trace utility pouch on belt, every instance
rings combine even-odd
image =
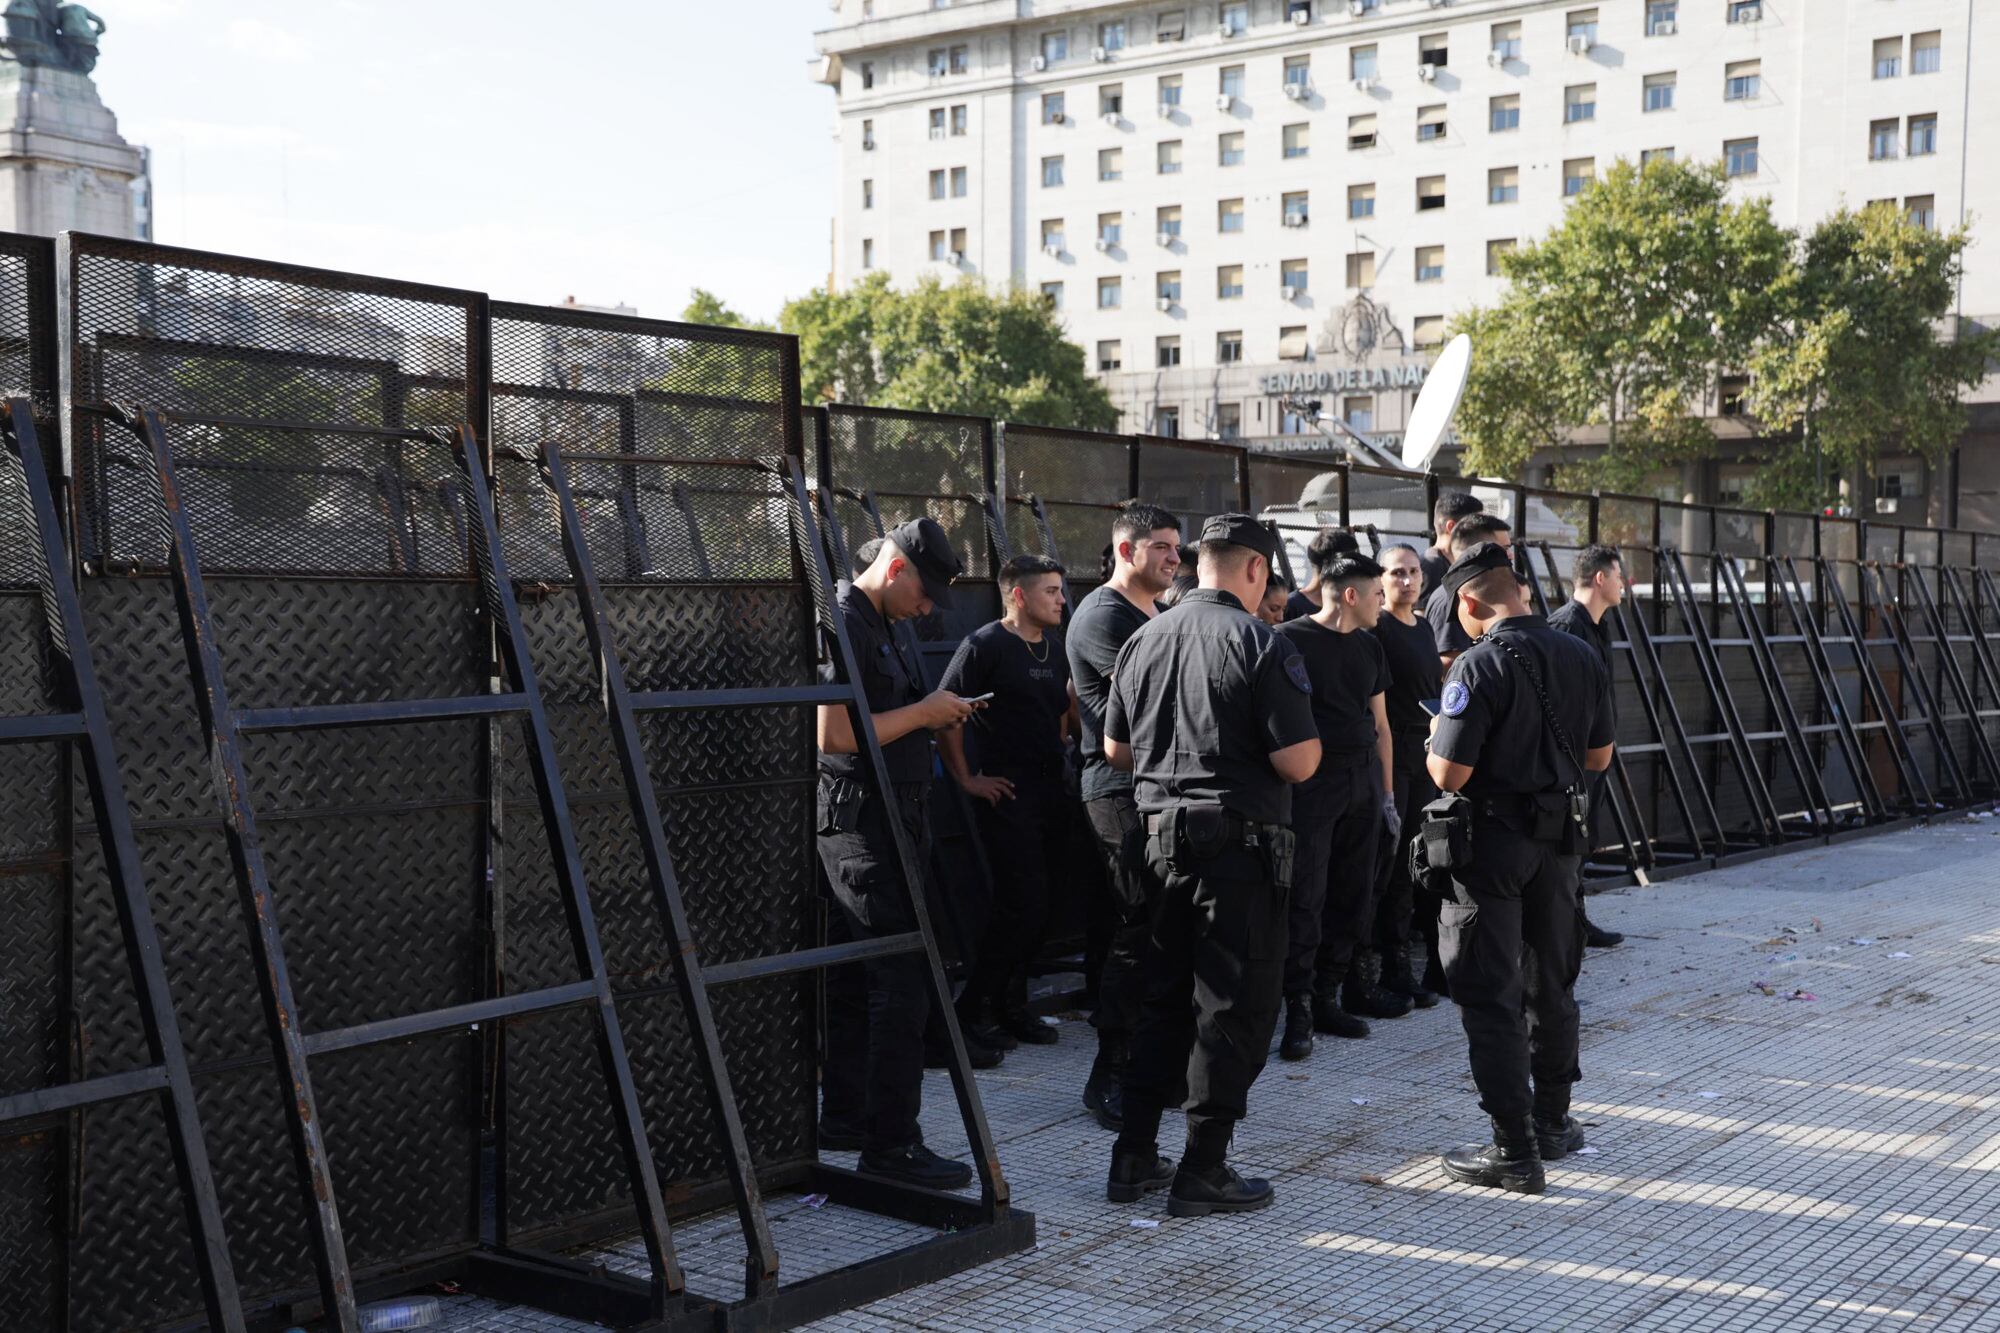
[[[1260,832],[1261,846],[1268,870],[1276,887],[1289,890],[1292,886],[1297,837],[1290,829],[1271,826]]]
[[[1239,823],[1224,806],[1217,804],[1182,805],[1168,812],[1170,832],[1166,842],[1171,858],[1178,863],[1193,863],[1211,860],[1239,839]]]
[[[859,826],[861,810],[867,795],[866,789],[850,779],[838,777],[823,777],[817,787],[817,831],[824,834],[854,832]]]
[[[1420,828],[1410,847],[1412,880],[1434,887],[1437,880],[1469,865],[1472,860],[1472,803],[1459,793],[1447,793],[1423,807]]]

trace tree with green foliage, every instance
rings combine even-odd
[[[678,319],[685,323],[761,331],[772,331],[772,324],[748,320],[732,308],[719,296],[704,288],[696,287],[690,290],[689,300]]]
[[[1083,350],[1068,340],[1045,299],[1019,290],[994,291],[969,278],[948,286],[927,276],[906,292],[893,289],[885,273],[875,272],[840,292],[818,289],[785,305],[779,326],[800,338],[802,392],[807,403],[838,402],[940,413],[959,413],[1055,427],[1113,429],[1119,415],[1103,385],[1089,376]]]
[[[1453,326],[1474,339],[1473,371],[1456,422],[1472,470],[1488,475],[1516,475],[1539,449],[1563,447],[1576,426],[1604,426],[1607,446],[1599,457],[1563,468],[1565,483],[1635,490],[1657,469],[1705,457],[1713,450],[1713,433],[1689,407],[1704,400],[1718,365],[1742,365],[1773,320],[1790,278],[1791,234],[1772,220],[1768,199],[1731,201],[1722,167],[1660,161],[1642,167],[1622,159],[1571,204],[1560,226],[1502,259],[1509,288],[1496,306],[1464,313]]]
[[[1887,205],[1842,210],[1820,222],[1800,245],[1794,280],[1784,285],[1774,326],[1747,363],[1752,376],[1746,405],[1777,438],[1777,450],[1746,492],[1753,503],[1769,507],[1816,508],[1836,502],[1843,478],[1852,495],[1869,496],[1877,464],[1884,453],[1908,453],[1938,464],[1965,427],[1962,393],[1977,384],[2000,351],[2000,333],[1966,327],[1939,329],[1955,299],[1968,234],[1964,228],[1934,233]]]

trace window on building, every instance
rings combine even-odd
[[[1122,180],[1123,172],[1123,154],[1121,148],[1101,149],[1098,155],[1098,180],[1105,182],[1113,182]]]
[[[1156,156],[1157,173],[1162,174],[1178,174],[1182,169],[1182,142],[1178,140],[1164,141],[1157,145]]]
[[[969,49],[967,45],[953,45],[949,50],[949,73],[956,75],[961,75],[967,73],[969,69]]]
[[[1309,289],[1309,269],[1308,260],[1300,258],[1281,261],[1280,270],[1281,286],[1288,299],[1295,299],[1306,294]]]
[[[1440,142],[1447,136],[1446,109],[1443,103],[1419,108],[1416,121],[1417,131],[1417,140],[1421,143]]]
[[[1159,13],[1155,26],[1155,36],[1158,41],[1179,41],[1185,39],[1186,23],[1185,10],[1172,10]]]
[[[1363,434],[1374,430],[1374,395],[1344,397],[1342,401],[1342,418],[1350,429]]]
[[[948,251],[947,231],[943,230],[934,230],[928,233],[928,248],[929,258],[933,261],[941,262],[946,259]]]
[[[1488,192],[1489,204],[1510,204],[1519,201],[1519,167],[1508,166],[1488,170]]]
[[[871,152],[876,146],[874,131],[874,122],[870,119],[863,119],[862,124],[862,150]]]
[[[969,190],[968,168],[960,166],[950,169],[950,193],[953,198],[960,198],[967,197]]]
[[[1762,0],[1729,0],[1727,15],[1727,21],[1732,24],[1753,23],[1760,21],[1762,17]]]
[[[1099,116],[1120,117],[1123,111],[1122,83],[1099,86]]]
[[[1444,248],[1440,246],[1421,246],[1415,248],[1415,279],[1419,282],[1442,281],[1444,273]]]
[[[1305,434],[1312,430],[1313,426],[1302,413],[1281,400],[1277,409],[1278,421],[1278,432],[1282,435],[1296,435]]]
[[[872,179],[865,179],[861,181],[862,209],[867,210],[874,208],[874,183]]]
[[[1648,0],[1646,14],[1646,33],[1647,37],[1670,35],[1677,29],[1678,0]]]
[[[1915,34],[1911,39],[1911,74],[1918,75],[1940,72],[1941,66],[1941,35],[1937,30]]]
[[[1907,197],[1904,202],[1905,216],[1910,222],[1927,230],[1936,230],[1936,215],[1935,198],[1932,194]]]
[[[1245,144],[1245,133],[1241,131],[1233,131],[1218,136],[1218,165],[1225,167],[1240,165],[1244,162]]]
[[[1104,310],[1119,309],[1122,305],[1122,279],[1115,277],[1102,277],[1097,280],[1097,308]]]
[[[1108,52],[1115,52],[1125,49],[1127,42],[1127,29],[1125,19],[1111,19],[1098,24],[1098,46]]]
[[[1241,198],[1223,199],[1218,202],[1218,232],[1223,233],[1241,233],[1244,228],[1244,202]]]
[[[1216,436],[1225,441],[1239,440],[1242,436],[1242,421],[1241,404],[1234,402],[1217,403],[1215,415]]]
[[[875,84],[875,70],[873,62],[861,62],[859,69],[860,88],[864,90],[874,89]]]
[[[1416,207],[1418,212],[1437,211],[1444,209],[1446,205],[1446,190],[1445,177],[1440,175],[1419,178],[1416,183]]]
[[[1177,334],[1156,337],[1156,367],[1162,369],[1178,367],[1181,363],[1181,339]]]
[[[1245,89],[1245,67],[1241,64],[1222,67],[1219,71],[1218,84],[1218,93],[1236,98],[1243,98]]]
[[[967,228],[952,228],[949,234],[949,258],[956,262],[969,252]]]
[[[1357,80],[1364,79],[1375,79],[1378,74],[1378,48],[1372,44],[1350,48],[1350,77]]]
[[[1375,186],[1372,182],[1350,185],[1347,192],[1348,208],[1348,217],[1353,220],[1374,217],[1376,194]]]
[[[1049,92],[1041,95],[1041,122],[1046,125],[1060,125],[1066,121],[1065,105],[1065,94],[1061,92]]]
[[[1171,439],[1181,437],[1179,406],[1163,405],[1155,409],[1154,433],[1159,437]]]
[[[1597,89],[1595,84],[1568,86],[1565,91],[1564,124],[1595,120]]]
[[[1522,52],[1522,25],[1518,20],[1492,24],[1490,31],[1490,50],[1504,60],[1518,60]]]
[[[1097,343],[1097,364],[1099,372],[1113,372],[1122,368],[1122,343],[1118,340],[1102,340]]]
[[[1043,219],[1040,225],[1041,243],[1045,252],[1053,248],[1057,253],[1066,250],[1065,225],[1063,219]]]
[[[1310,220],[1309,191],[1295,191],[1281,194],[1281,220],[1284,225],[1295,228],[1308,226]]]
[[[1243,359],[1243,342],[1241,330],[1237,331],[1222,331],[1217,334],[1216,358],[1217,364],[1239,364]]]
[[[1489,102],[1489,131],[1494,132],[1505,132],[1518,130],[1520,122],[1520,97],[1516,95],[1493,96]]]
[[[1160,76],[1157,82],[1157,90],[1159,105],[1166,113],[1181,106],[1183,87],[1183,80],[1180,74]]]
[[[1641,150],[1640,163],[1642,168],[1655,162],[1659,162],[1671,164],[1675,161],[1675,150],[1671,146]]]
[[[1373,251],[1349,253],[1346,257],[1345,270],[1346,286],[1350,288],[1371,288],[1375,285],[1376,273],[1375,256]]]
[[[1108,248],[1115,248],[1122,243],[1122,212],[1114,212],[1099,213],[1096,220],[1097,238]]]
[[[1288,86],[1303,89],[1310,86],[1310,57],[1306,55],[1285,57],[1283,69],[1284,83]]]
[[[1052,65],[1067,60],[1069,52],[1069,34],[1067,30],[1042,33],[1040,40],[1040,54],[1045,64]]]
[[[1060,280],[1040,283],[1040,293],[1045,303],[1051,310],[1058,311],[1064,309],[1063,292],[1063,284]]]
[[[955,137],[964,137],[968,132],[968,104],[955,104],[950,107],[950,134]]]
[[[1376,116],[1371,113],[1350,116],[1348,122],[1348,147],[1350,151],[1373,149],[1377,142]]]
[[[1243,296],[1244,284],[1243,265],[1226,265],[1217,268],[1217,297],[1224,300],[1239,299]]]
[[[1594,158],[1568,159],[1563,164],[1564,197],[1574,197],[1581,194],[1594,180]]]
[[[1725,68],[1725,101],[1755,100],[1759,95],[1761,80],[1761,63],[1758,59],[1728,63]]]
[[[932,200],[943,200],[946,196],[946,174],[943,169],[929,171],[928,197]]]
[[[873,268],[874,260],[874,243],[872,238],[864,238],[861,243],[862,247],[861,254],[862,254],[861,265],[864,270]]]
[[[1279,329],[1278,356],[1280,360],[1303,361],[1311,359],[1311,349],[1308,326],[1283,326]]]
[[[1053,188],[1062,186],[1064,182],[1064,160],[1060,155],[1041,158],[1041,180],[1044,187]]]
[[[1572,41],[1581,39],[1591,46],[1596,45],[1598,36],[1598,11],[1594,9],[1570,11],[1566,19],[1566,37]]]
[[[1303,21],[1309,21],[1312,16],[1312,0],[1286,0],[1286,21],[1291,22],[1300,22],[1303,15]]]
[[[948,71],[948,53],[946,47],[930,48],[927,54],[927,73],[934,78],[944,77]]]
[[[1643,110],[1648,113],[1673,109],[1677,83],[1677,75],[1674,71],[1647,75],[1643,79]]]
[[[1486,247],[1486,262],[1485,271],[1488,276],[1503,276],[1504,256],[1515,252],[1517,241],[1512,238],[1488,240]]]
[[[1756,176],[1758,169],[1758,138],[1751,137],[1724,142],[1724,150],[1727,176],[1732,178]]]
[[[941,140],[946,137],[946,108],[940,106],[930,109],[928,115],[929,135],[932,140]]]
[[[1420,65],[1428,64],[1437,69],[1443,69],[1449,67],[1449,52],[1448,35],[1443,32],[1418,36],[1418,56]]]
[[[1935,154],[1937,150],[1937,132],[1938,122],[1935,113],[1909,117],[1907,154],[1912,157]]]
[[[1308,157],[1310,152],[1310,125],[1306,123],[1299,123],[1284,126],[1281,133],[1283,157],[1288,160]]]
[[[1718,407],[1720,415],[1727,417],[1741,416],[1745,413],[1749,377],[1745,375],[1723,375],[1718,378]]]
[[[1903,39],[1899,37],[1876,39],[1873,45],[1873,78],[1879,80],[1897,78],[1901,73]]]
[[[1182,276],[1179,270],[1159,272],[1156,276],[1156,299],[1176,303],[1182,301]]]
[[[1899,120],[1891,119],[1872,121],[1870,127],[1869,156],[1871,160],[1885,160],[1896,158],[1900,126]]]
[[[1221,6],[1219,17],[1220,30],[1230,36],[1239,36],[1245,33],[1249,25],[1249,6],[1246,0],[1234,0]]]
[[[1167,238],[1171,241],[1180,238],[1182,226],[1182,211],[1180,205],[1160,206],[1156,212],[1156,228],[1158,236]]]

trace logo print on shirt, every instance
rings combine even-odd
[[[1443,690],[1441,702],[1441,713],[1449,717],[1457,717],[1465,711],[1470,701],[1470,691],[1463,681],[1454,680],[1446,683]]]
[[[1295,653],[1286,658],[1286,670],[1290,679],[1300,690],[1309,694],[1312,692],[1312,684],[1302,657]]]

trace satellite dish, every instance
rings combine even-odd
[[[1468,335],[1461,333],[1449,341],[1433,365],[1412,409],[1403,437],[1402,460],[1404,466],[1416,471],[1425,470],[1436,456],[1467,384],[1471,359],[1471,344]]]

